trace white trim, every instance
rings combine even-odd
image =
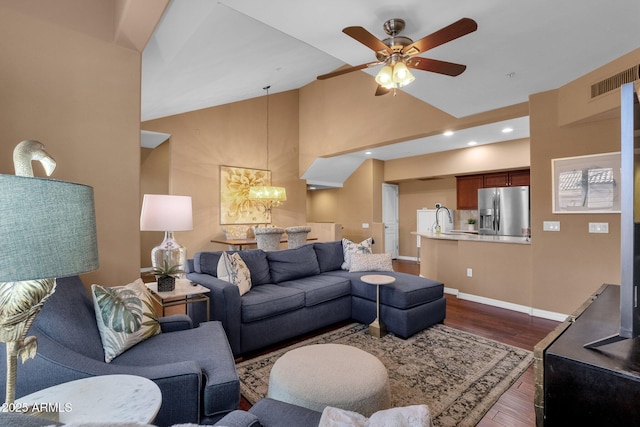
[[[531,316],[562,322],[565,321],[568,315],[560,313],[538,309],[531,307],[495,299],[460,292],[458,289],[444,287],[444,293],[449,294],[461,299],[497,307],[527,314]]]
[[[414,261],[417,262],[418,260],[418,258],[417,257],[403,256],[398,256],[397,259],[402,260],[410,261]]]

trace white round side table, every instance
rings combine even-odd
[[[380,306],[379,287],[382,285],[388,285],[395,282],[395,278],[387,275],[381,275],[377,274],[375,275],[365,275],[360,278],[364,283],[376,285],[376,318],[369,326],[369,331],[371,335],[380,338],[387,334],[386,327],[380,319]]]
[[[32,405],[38,408],[46,408],[59,411],[57,421],[64,424],[73,423],[140,423],[147,424],[153,422],[161,406],[162,396],[159,387],[152,381],[146,378],[132,375],[106,375],[95,376],[56,385],[33,393],[15,400],[15,407],[17,411]]]

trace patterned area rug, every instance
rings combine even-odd
[[[238,363],[237,368],[241,383],[241,392],[249,402],[254,403],[267,394],[269,375],[272,366],[277,359],[288,350],[306,345],[328,343],[336,343],[355,346],[378,357],[387,368],[390,380],[393,406],[427,404],[430,408],[434,427],[447,426],[475,426],[498,399],[527,368],[533,360],[532,352],[484,338],[443,325],[436,325],[405,340],[389,334],[379,340],[368,333],[368,326],[355,323],[271,353]]]

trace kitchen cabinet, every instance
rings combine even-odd
[[[461,176],[456,176],[457,210],[473,210],[478,209],[477,190],[481,188],[501,187],[530,185],[530,171],[527,169],[523,170],[518,170],[481,174]]]
[[[457,177],[456,183],[457,197],[457,209],[470,210],[477,209],[478,202],[477,191],[478,189],[483,188],[483,175],[471,175],[469,176],[463,176]]]
[[[517,170],[515,171],[507,171],[488,174],[484,174],[484,188],[530,185],[530,170]]]

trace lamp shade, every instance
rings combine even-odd
[[[140,229],[143,231],[188,231],[193,229],[192,208],[192,198],[188,196],[144,194],[140,220]]]
[[[63,277],[91,271],[98,268],[98,256],[95,217],[93,188],[89,186],[57,180],[11,175],[0,175],[0,238],[3,243],[0,252],[0,282],[8,282]]]

